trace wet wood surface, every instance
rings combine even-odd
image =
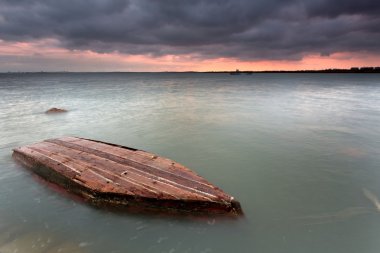
[[[183,212],[201,212],[240,215],[242,211],[239,203],[232,197],[197,174],[184,166],[172,160],[144,151],[108,143],[75,137],[64,137],[56,139],[51,139],[38,143],[14,149],[13,157],[18,160],[40,176],[47,180],[63,187],[67,190],[83,197],[94,204],[100,205],[158,210],[162,211],[167,210]]]

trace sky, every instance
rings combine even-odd
[[[0,72],[15,71],[200,71],[247,70],[283,70],[345,68],[360,66],[380,66],[380,0],[199,0],[24,0],[0,0]]]

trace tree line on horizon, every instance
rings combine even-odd
[[[380,67],[351,67],[350,69],[346,69],[332,68],[320,70],[274,70],[254,71],[249,71],[251,70],[245,71],[241,71],[237,69],[234,71],[210,71],[213,72],[220,72],[234,74],[247,73],[245,74],[258,73],[380,73]]]

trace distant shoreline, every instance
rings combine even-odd
[[[339,69],[335,68],[333,69],[313,70],[277,70],[257,71],[238,71],[240,70],[232,71],[210,71],[205,73],[229,73],[235,75],[242,74],[263,73],[380,73],[380,67],[352,67],[354,68],[346,69]]]
[[[238,74],[243,73],[247,74],[254,73],[380,73],[380,67],[362,67],[360,68],[340,69],[334,69],[314,70],[286,70],[266,71],[238,71],[240,70],[232,71],[225,71],[224,73]]]

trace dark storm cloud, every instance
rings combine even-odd
[[[355,1],[351,0],[310,0],[306,1],[288,0],[196,0],[187,1],[173,0],[115,0],[111,1],[95,0],[45,0],[0,0],[0,39],[12,41],[25,41],[44,38],[57,38],[63,47],[70,49],[87,49],[99,52],[118,52],[126,54],[148,54],[156,56],[171,54],[192,54],[200,58],[231,57],[245,60],[260,59],[301,59],[305,53],[316,53],[326,56],[332,53],[345,51],[354,52],[362,51],[380,53],[380,1],[368,0]]]
[[[310,1],[306,1],[306,6],[307,10],[312,16],[316,15],[320,16],[335,17],[344,14],[359,14],[372,15],[376,15],[380,14],[380,2],[376,0],[360,0],[356,1],[348,0],[350,1],[344,0],[333,0],[335,1],[327,0],[318,0],[314,1],[308,0]]]

